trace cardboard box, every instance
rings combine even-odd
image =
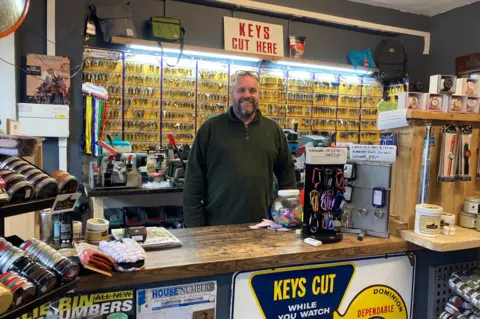
[[[445,112],[456,113],[465,113],[467,108],[467,97],[458,95],[451,95],[453,96],[444,95],[443,98],[443,107]]]
[[[456,87],[456,91],[455,93],[456,95],[460,95],[474,97],[479,97],[480,91],[480,81],[479,79],[459,78],[461,79],[457,79]]]
[[[480,98],[474,97],[467,97],[467,101],[465,113],[480,113]]]
[[[406,109],[404,108],[419,110],[426,110],[426,106],[428,94],[424,93],[414,92],[401,92],[398,96],[398,101],[397,105],[398,109]]]
[[[424,110],[430,111],[444,112],[443,105],[444,107],[443,102],[444,96],[440,94],[429,93],[426,102],[426,109]]]
[[[456,76],[452,75],[432,75],[434,76],[430,76],[430,78],[429,93],[438,94],[454,94],[456,91],[456,84],[457,80]]]

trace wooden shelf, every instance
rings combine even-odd
[[[456,225],[456,232],[454,236],[448,236],[441,234],[437,237],[425,237],[417,234],[412,230],[404,230],[400,231],[401,237],[407,241],[428,249],[441,252],[454,251],[475,248],[480,248],[480,233],[474,229],[467,229]]]
[[[407,110],[407,119],[429,120],[446,121],[456,121],[469,122],[473,123],[476,122],[480,122],[480,114],[466,114],[456,113],[434,112],[429,111],[411,110]]]

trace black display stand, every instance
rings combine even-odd
[[[346,149],[332,148],[307,148],[307,158],[306,163],[303,214],[302,235],[306,238],[313,238],[324,243],[334,243],[342,240],[344,236],[340,233],[341,225],[341,204],[343,200],[344,184],[343,172],[346,159]],[[318,201],[318,205],[317,212],[315,212],[311,202],[311,191],[317,191]],[[322,205],[322,194],[329,194],[331,205]]]

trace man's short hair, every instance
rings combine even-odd
[[[234,77],[232,85],[232,92],[235,87],[237,83],[238,77],[245,76],[250,76],[254,77],[257,81],[257,82],[261,82],[259,80],[259,75],[257,71],[249,71],[239,70],[241,71],[237,71],[234,75]]]

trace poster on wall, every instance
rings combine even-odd
[[[70,100],[70,59],[67,57],[42,55],[36,54],[27,54],[27,76],[26,83],[28,102],[40,104],[55,104],[68,105]]]
[[[169,319],[173,318],[184,319],[216,319],[217,285],[216,280],[207,282],[193,283],[181,285],[137,290],[137,319]]]
[[[236,273],[233,277],[232,308],[231,319],[289,319],[314,318],[351,319],[355,318],[376,319],[407,319],[412,318],[413,289],[414,279],[414,268],[406,255],[399,255],[386,258],[382,257],[335,263],[281,268],[258,271]]]
[[[230,51],[285,57],[284,56],[284,43],[283,26],[279,25],[263,23],[255,21],[240,19],[224,16],[224,46],[225,50]]]
[[[135,318],[135,297],[134,290],[124,290],[120,291],[116,291],[97,293],[70,294],[58,300],[47,303],[34,309],[30,312],[19,317],[16,319],[128,319]]]

